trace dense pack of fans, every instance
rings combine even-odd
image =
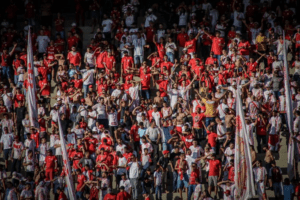
[[[234,168],[237,87],[241,87],[247,134],[250,145],[256,194],[259,199],[268,199],[266,190],[273,190],[276,198],[292,199],[295,195],[300,200],[300,186],[297,179],[283,179],[282,171],[276,164],[274,153],[278,153],[285,144],[280,140],[285,136],[288,144],[291,133],[298,147],[300,140],[300,26],[296,11],[298,1],[291,0],[286,3],[279,1],[230,0],[206,1],[175,1],[147,2],[136,0],[116,0],[108,2],[75,0],[74,22],[67,24],[63,13],[54,13],[53,1],[44,0],[38,4],[30,0],[23,2],[24,14],[20,17],[13,0],[1,14],[0,71],[0,117],[1,121],[0,160],[0,200],[38,200],[49,199],[62,200],[71,199],[65,177],[66,172],[62,154],[58,123],[60,119],[68,156],[76,198],[84,200],[121,200],[154,199],[158,200],[178,197],[189,200],[235,199]],[[38,127],[30,125],[28,106],[27,39],[29,29],[33,45],[35,82],[37,93]],[[287,131],[285,92],[283,81],[284,59],[288,60],[293,107],[293,132]],[[284,57],[285,47],[288,57]]]

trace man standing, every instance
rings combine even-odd
[[[141,165],[141,164],[133,154],[132,157],[132,162],[130,162],[128,163],[129,169],[129,177],[132,188],[133,198],[133,200],[137,200],[138,198],[138,183],[139,173],[139,169]],[[121,187],[120,188],[121,190]],[[124,187],[123,188],[124,190]]]
[[[6,127],[4,127],[4,134],[2,134],[0,141],[0,153],[1,155],[3,149],[4,151],[5,167],[6,171],[7,170],[8,164],[8,160],[11,155],[12,147],[13,142],[14,138],[13,134],[8,132],[8,128]]]

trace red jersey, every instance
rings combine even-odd
[[[164,92],[167,91],[168,81],[166,80],[157,80],[157,85],[158,83],[160,94],[161,92],[161,97],[165,97],[168,95]]]
[[[48,53],[47,58],[48,60],[53,61],[55,59],[54,55],[55,57],[56,51],[56,47],[54,46],[50,46],[48,47],[47,48],[47,55]]]
[[[198,129],[203,127],[203,125],[201,121],[203,120],[205,116],[204,113],[192,113],[193,123],[193,128],[194,128]]]
[[[55,28],[57,32],[60,32],[64,30],[64,25],[65,19],[63,18],[59,18],[61,19],[56,19],[55,22]]]
[[[147,27],[146,30],[146,39],[147,43],[152,43],[153,41],[153,37],[155,33],[155,29],[150,27]]]
[[[39,127],[41,132],[45,132],[46,130],[46,122],[44,118],[40,118],[38,119]]]
[[[44,80],[40,80],[38,83],[38,84],[40,88],[40,95],[43,96],[50,96],[50,87],[47,81],[47,79],[42,79]],[[45,87],[42,91],[42,89],[45,85]]]
[[[77,181],[78,183],[76,189],[76,191],[82,191],[83,187],[81,190],[81,188],[87,180],[86,176],[82,174],[79,174],[77,177]]]
[[[81,62],[81,58],[82,58],[80,53],[78,52],[74,52],[70,51],[67,56],[67,58],[71,64],[74,64],[74,66],[79,66],[80,62]]]
[[[105,63],[107,68],[106,71],[108,74],[109,72],[113,67],[115,65],[116,61],[114,56],[109,56],[111,57],[106,56],[104,60],[104,64]]]
[[[219,176],[219,170],[221,167],[221,163],[220,161],[216,159],[217,160],[208,160],[209,164],[209,171],[208,176]]]
[[[78,41],[78,38],[76,36],[72,36],[67,39],[68,46],[68,50],[71,50],[72,46],[76,46]]]
[[[188,38],[189,38],[187,33],[179,33],[177,36],[178,46],[180,47],[184,47],[186,42],[187,40],[188,42]]]
[[[100,69],[105,68],[103,64],[103,61],[104,63],[107,56],[107,52],[105,50],[104,52],[100,52],[96,59],[96,64],[97,68],[102,68]]]
[[[163,58],[165,54],[165,49],[163,44],[157,43],[156,44],[157,50],[160,58],[163,59]]]
[[[214,55],[221,55],[222,53],[223,46],[225,45],[225,41],[224,38],[212,36],[210,38],[212,41],[212,46],[211,51],[214,52]]]
[[[109,193],[105,195],[103,200],[117,200],[117,195],[115,194],[111,194]]]
[[[53,156],[46,156],[45,161],[46,166],[46,170],[53,170],[55,166],[55,164],[57,161],[57,160],[56,156],[52,155]]]
[[[18,101],[25,101],[25,96],[22,94],[16,94],[14,99],[15,107],[16,109],[18,106]]]
[[[213,132],[207,131],[207,134],[208,142],[211,146],[212,147],[216,147],[216,140],[218,137],[218,135],[217,134]]]
[[[146,90],[150,89],[151,74],[150,73],[148,74],[144,74],[140,76],[141,80],[141,88],[142,90]]]
[[[127,68],[132,67],[134,63],[134,61],[132,57],[130,56],[124,56],[121,61],[122,64],[123,74],[126,74],[127,72]]]
[[[238,47],[242,47],[239,51],[240,55],[249,55],[249,49],[251,46],[249,42],[247,41],[243,42],[240,42],[238,45]]]
[[[196,52],[196,41],[197,41],[195,37],[194,39],[186,41],[184,47],[191,46],[187,49],[187,53],[192,53]]]
[[[196,171],[192,171],[189,177],[189,184],[191,185],[195,185],[197,181],[198,183],[199,181],[199,175],[200,173],[198,169],[194,170]]]

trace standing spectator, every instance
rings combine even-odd
[[[37,37],[36,42],[36,46],[38,46],[38,49],[39,57],[43,57],[42,56],[45,52],[46,54],[47,48],[50,42],[50,38],[46,35],[45,36],[44,30],[40,30],[40,35]]]
[[[133,154],[131,160],[131,162],[128,163],[129,169],[129,177],[132,188],[132,196],[134,200],[137,200],[138,198],[138,185],[139,171],[141,164]],[[123,188],[124,190],[124,187]]]
[[[157,200],[161,200],[162,198],[162,174],[161,170],[159,166],[157,166],[155,171],[153,175],[154,179],[154,181],[155,195]]]
[[[8,131],[8,127],[4,127],[4,132],[1,137],[0,142],[0,152],[4,151],[5,168],[6,169],[8,169],[8,162],[9,158],[11,158],[12,147],[14,138],[13,133],[9,132]]]

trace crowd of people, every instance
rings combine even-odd
[[[136,0],[115,0],[105,4],[97,0],[87,1],[75,0],[75,22],[67,25],[63,13],[52,14],[53,1],[44,0],[40,5],[29,0],[24,3],[23,27],[19,27],[15,3],[11,2],[1,16],[0,113],[1,122],[0,157],[4,162],[0,167],[0,200],[38,200],[49,199],[62,200],[71,199],[66,181],[66,164],[62,155],[61,145],[66,144],[76,198],[80,200],[123,200],[152,199],[161,200],[164,192],[167,199],[177,197],[188,200],[237,199],[234,181],[235,173],[234,168],[237,88],[240,87],[247,132],[251,153],[256,194],[262,200],[268,199],[266,190],[273,190],[275,198],[288,200],[296,197],[300,200],[300,185],[298,179],[283,179],[282,170],[276,164],[274,153],[278,153],[281,147],[288,144],[291,133],[299,150],[300,136],[300,26],[296,12],[297,0],[284,1],[218,0],[210,2],[206,0],[147,2]],[[30,29],[33,46],[35,83],[37,92],[38,127],[31,125],[28,107],[28,88],[30,83],[27,77],[27,38]],[[284,59],[288,59],[289,76],[293,105],[293,131],[287,128],[285,91],[284,86]],[[91,23],[91,33],[82,31],[79,25],[86,26],[86,16]],[[60,138],[58,118],[60,123],[64,138]],[[85,49],[84,43],[87,39],[91,41]],[[287,144],[281,143],[283,137],[287,138]],[[299,158],[295,157],[296,169]],[[284,57],[286,47],[288,58]],[[71,25],[71,30],[64,29]]]

